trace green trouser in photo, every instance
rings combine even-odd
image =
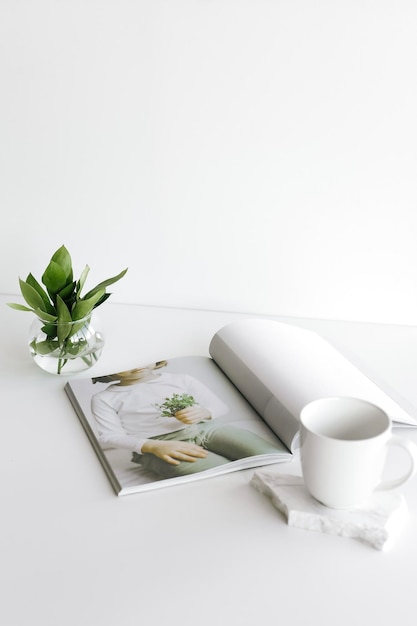
[[[132,461],[141,463],[144,468],[155,472],[165,478],[170,478],[192,474],[214,468],[236,460],[258,455],[273,454],[285,451],[284,447],[278,442],[274,444],[254,433],[244,429],[231,426],[219,426],[208,422],[190,426],[175,432],[152,438],[164,441],[185,441],[199,445],[208,451],[207,457],[197,459],[193,462],[182,461],[177,465],[172,465],[149,453],[141,455],[133,453]]]

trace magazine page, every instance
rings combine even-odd
[[[412,416],[335,348],[315,332],[273,320],[261,319],[247,319],[231,323],[216,333],[210,344],[210,355],[235,385],[241,390],[267,423],[289,448],[293,448],[298,429],[298,417],[301,410],[308,402],[321,397],[340,396],[352,396],[368,400],[384,409],[395,423],[417,426],[416,416]]]
[[[291,459],[291,453],[256,412],[210,357],[182,357],[96,378],[73,379],[66,384],[65,389],[117,494],[122,495],[247,468],[285,461]]]

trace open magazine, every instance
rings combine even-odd
[[[212,339],[209,348],[210,357],[191,356],[141,365],[137,368],[94,378],[74,379],[66,384],[65,389],[106,472],[116,493],[122,495],[138,492],[242,469],[289,461],[296,450],[299,427],[298,417],[303,406],[316,398],[334,396],[353,396],[373,402],[389,414],[395,425],[417,426],[417,410],[400,399],[396,400],[366,375],[354,364],[317,333],[277,321],[255,318],[234,322],[219,330]]]

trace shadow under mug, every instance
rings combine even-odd
[[[300,448],[301,464],[305,487],[313,497],[328,507],[342,509],[361,506],[369,499],[375,490],[391,490],[403,484],[417,472],[417,447],[411,440],[392,434],[392,424],[388,415],[380,408],[364,400],[350,397],[334,397],[315,400],[306,405],[300,413]],[[382,481],[389,446],[400,446],[409,457],[409,469],[394,480]]]

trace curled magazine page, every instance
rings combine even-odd
[[[223,328],[214,336],[210,345],[210,355],[285,443],[292,437],[298,425],[298,417],[301,410],[307,403],[318,398],[334,396],[353,396],[372,402],[387,412],[395,424],[417,426],[417,420],[369,378],[341,353],[316,332],[268,319],[248,319],[234,322]]]
[[[267,383],[267,377],[263,376],[262,367],[254,368],[252,359],[246,360],[239,350],[235,350],[233,340],[239,340],[236,336],[230,337],[228,332],[224,338],[224,329],[213,337],[210,347],[210,354],[218,366],[240,391],[249,403],[289,449],[294,452],[299,426],[298,421]]]

